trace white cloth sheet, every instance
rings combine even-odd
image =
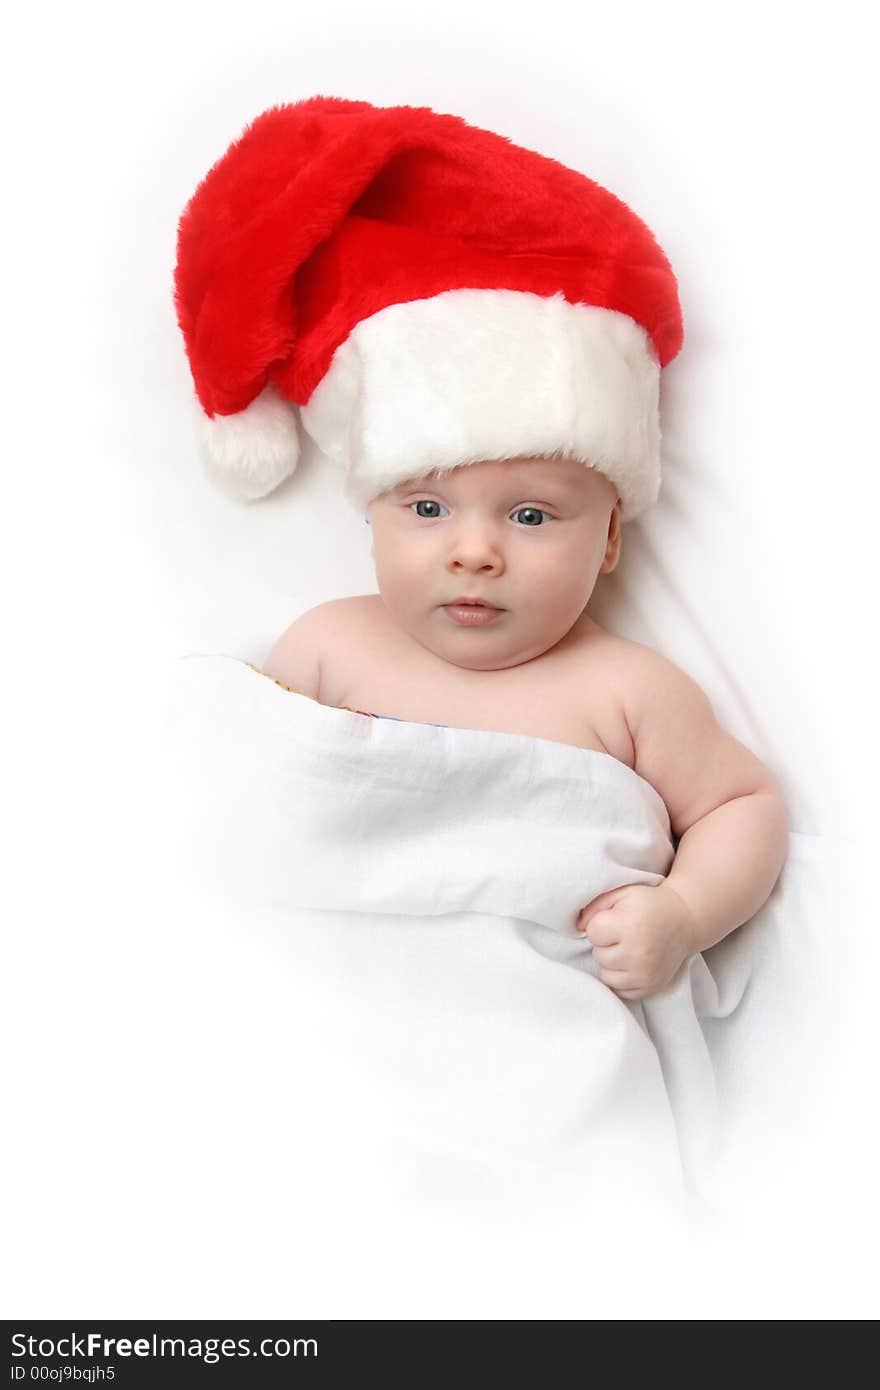
[[[666,805],[651,785],[611,755],[526,736],[379,719],[322,705],[282,687],[235,656],[194,653],[172,662],[164,713],[173,869],[206,902],[221,904],[227,928],[245,935],[274,922],[292,1012],[306,1030],[283,1066],[294,1087],[305,1087],[318,1104],[296,1132],[297,1162],[319,1173],[342,1145],[357,1147],[359,1172],[428,1203],[501,1189],[533,1192],[554,1184],[602,1208],[669,1210],[716,1202],[766,1129],[800,1123],[795,1070],[780,1096],[792,1045],[803,1063],[816,995],[805,1005],[793,944],[820,915],[832,865],[808,836],[793,835],[788,863],[769,901],[751,922],[704,955],[692,956],[665,991],[640,1002],[622,1001],[600,980],[589,942],[573,930],[578,910],[598,894],[627,883],[659,884],[675,857]]]

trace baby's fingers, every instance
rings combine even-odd
[[[600,967],[610,970],[621,971],[626,970],[626,954],[622,945],[618,943],[611,946],[594,946],[592,954]]]
[[[635,985],[631,972],[626,970],[600,968],[600,978],[619,998],[630,1001],[636,1001],[647,996],[650,991],[645,988],[640,988]]]
[[[610,946],[618,944],[620,937],[620,916],[615,917],[613,910],[609,909],[599,912],[592,916],[585,926],[581,920],[578,921],[578,930],[587,936],[593,946]]]
[[[623,969],[600,967],[600,977],[603,982],[616,991],[635,988],[635,984],[629,971]]]

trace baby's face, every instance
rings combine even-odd
[[[476,670],[504,669],[534,659],[557,644],[581,617],[599,574],[611,571],[618,561],[620,502],[612,482],[577,460],[528,458],[466,464],[438,478],[425,477],[398,485],[368,506],[377,581],[382,600],[396,622],[424,647],[453,665]],[[504,612],[484,626],[459,626],[443,608],[460,596],[480,597]]]

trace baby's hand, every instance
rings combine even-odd
[[[593,954],[600,967],[600,978],[623,999],[637,1000],[660,991],[673,979],[683,962],[695,952],[696,923],[690,909],[679,895],[664,882],[655,886],[638,884],[627,885],[607,892],[592,900],[578,915],[577,930],[585,933],[593,947]]]

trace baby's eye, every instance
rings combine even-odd
[[[551,516],[548,512],[536,507],[527,506],[518,509],[510,515],[516,516],[526,512],[536,516]],[[420,499],[409,504],[410,509],[424,507],[439,508],[443,506],[432,499]],[[436,519],[437,513],[431,513],[429,517],[422,512],[416,513],[423,519]],[[534,521],[526,522],[526,526],[534,526]]]
[[[539,508],[530,506],[526,506],[516,510],[512,515],[519,515],[523,513],[529,513],[535,516],[550,516],[549,513]],[[533,525],[530,521],[527,525]]]
[[[417,508],[422,506],[433,507],[439,507],[443,505],[431,499],[420,499],[408,505],[411,510],[412,506]],[[418,515],[424,519],[436,519],[436,514],[427,517],[419,511]]]

